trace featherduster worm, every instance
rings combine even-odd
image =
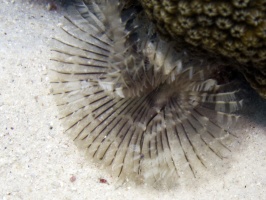
[[[236,137],[225,128],[229,123],[233,123],[238,117],[231,113],[241,108],[242,102],[236,98],[237,91],[232,91],[228,85],[219,85],[215,80],[210,78],[211,72],[215,67],[201,59],[193,58],[185,51],[176,51],[173,44],[160,39],[151,24],[145,22],[145,18],[135,7],[125,9],[124,4],[117,0],[107,0],[100,3],[92,0],[85,4],[80,0],[75,0],[68,8],[69,13],[62,28],[62,35],[55,39],[56,44],[53,49],[55,55],[53,59],[57,64],[55,68],[51,70],[50,77],[53,91],[66,132],[74,139],[78,146],[84,148],[92,159],[109,169],[114,177],[119,177],[119,180],[132,180],[152,184],[165,184],[172,185],[190,177],[195,177],[207,167],[220,164],[223,157],[230,153],[229,145]]]

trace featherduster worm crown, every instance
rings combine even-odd
[[[53,49],[55,55],[53,59],[57,64],[50,74],[52,88],[66,132],[74,139],[78,146],[85,149],[93,160],[109,169],[114,177],[119,177],[121,181],[129,179],[139,182],[173,185],[190,177],[195,177],[205,168],[222,162],[223,157],[230,153],[229,147],[235,136],[224,127],[235,121],[237,117],[231,113],[236,111],[242,106],[242,101],[237,100],[236,95],[237,91],[232,91],[228,85],[218,85],[216,80],[210,78],[210,74],[214,66],[209,66],[207,62],[192,57],[185,51],[176,51],[172,44],[159,38],[151,24],[142,22],[146,19],[134,7],[125,9],[122,3],[117,0],[109,0],[98,3],[92,0],[85,4],[80,0],[75,0],[68,8],[69,15],[65,19],[65,23],[62,27],[62,35],[55,39],[56,44]]]

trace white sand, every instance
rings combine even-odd
[[[238,133],[242,135],[240,149],[234,153],[234,158],[226,173],[218,176],[211,175],[204,181],[195,181],[195,187],[189,187],[182,186],[169,190],[158,190],[142,186],[122,186],[118,188],[113,184],[111,177],[84,158],[82,152],[78,151],[74,144],[63,134],[63,130],[57,117],[57,112],[55,104],[49,93],[49,82],[46,76],[47,70],[53,63],[49,60],[50,56],[49,40],[52,36],[56,35],[60,21],[64,13],[63,9],[59,7],[56,11],[49,11],[46,7],[48,1],[10,0],[0,0],[0,115],[1,128],[0,135],[0,199],[97,199],[101,200],[106,199],[122,200],[129,199],[261,199],[266,199],[266,128],[262,126],[266,119],[266,105],[255,105],[257,119],[261,121],[257,124],[248,120],[240,126]],[[99,178],[105,178],[109,184],[99,183]],[[77,179],[73,182],[69,180],[73,175]],[[190,183],[193,186],[194,180]]]

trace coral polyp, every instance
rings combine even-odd
[[[253,88],[254,87],[262,97],[266,98],[266,94],[264,89],[266,85],[257,80],[255,76],[259,76],[266,80],[266,55],[259,53],[266,50],[266,30],[265,26],[266,20],[266,0],[231,0],[227,1],[223,0],[219,1],[191,0],[173,0],[165,1],[155,0],[151,1],[147,0],[140,0],[141,3],[147,15],[156,25],[161,34],[168,38],[180,41],[185,41],[186,49],[190,44],[194,50],[200,52],[207,50],[206,54],[211,53],[214,57],[221,56],[237,61],[236,68],[243,73],[245,77],[253,77],[253,79],[247,78]],[[203,34],[195,36],[195,34],[188,34],[192,31],[195,32],[195,30],[203,30],[212,34]],[[182,31],[179,30],[182,26]]]

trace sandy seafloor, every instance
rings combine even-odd
[[[47,70],[54,64],[49,59],[51,55],[49,43],[50,39],[58,33],[58,26],[65,11],[59,7],[55,11],[47,10],[47,1],[11,0],[0,0],[0,7],[0,124],[0,199],[6,200],[11,199],[95,199],[103,200],[108,199],[118,200],[132,199],[136,200],[143,199],[266,199],[266,103],[254,97],[250,104],[250,119],[243,119],[237,131],[240,136],[240,145],[238,150],[232,153],[234,158],[225,173],[207,176],[204,181],[192,180],[189,187],[181,185],[171,189],[164,189],[160,190],[143,186],[136,186],[129,184],[118,187],[113,183],[112,178],[103,170],[98,169],[95,165],[85,159],[83,153],[78,150],[71,140],[65,135],[59,121],[56,106],[49,92],[49,81],[47,77]],[[105,178],[109,184],[100,183],[99,178]]]

